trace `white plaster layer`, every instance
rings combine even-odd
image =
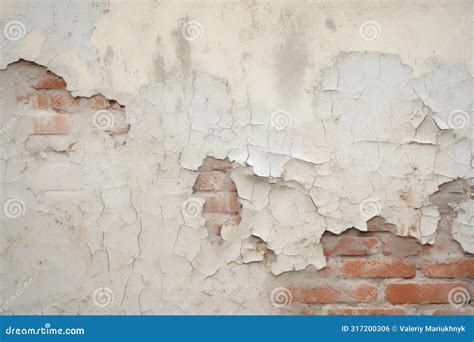
[[[326,230],[338,234],[352,227],[365,231],[370,217],[381,216],[398,227],[398,235],[415,237],[422,243],[434,243],[440,214],[430,197],[440,185],[460,178],[472,183],[473,87],[470,31],[461,25],[471,22],[469,2],[429,7],[420,1],[400,5],[384,3],[376,10],[369,4],[348,4],[341,13],[339,3],[293,3],[221,4],[154,1],[87,3],[44,2],[32,3],[1,2],[2,24],[14,19],[21,20],[26,30],[24,39],[12,42],[2,37],[0,67],[2,126],[19,114],[18,122],[1,139],[2,199],[19,198],[26,204],[26,214],[14,219],[1,217],[2,296],[7,297],[16,282],[34,276],[36,288],[18,299],[17,313],[113,313],[140,314],[185,313],[267,313],[272,311],[266,290],[280,273],[327,266],[319,239]],[[130,126],[130,130],[102,131],[92,127],[92,110],[73,116],[73,134],[42,139],[30,135],[32,117],[41,113],[16,108],[14,80],[17,65],[7,66],[21,58],[43,65],[66,79],[68,90],[78,97],[100,93],[125,105],[125,117],[117,116],[117,123]],[[197,170],[206,155],[235,162],[232,174],[242,206],[240,225],[224,225],[219,243],[211,242],[202,215],[203,199],[192,194]],[[466,252],[474,253],[473,201],[466,201],[453,223],[453,238],[459,241]],[[90,295],[101,285],[114,292],[114,302],[105,310],[95,305]],[[381,26],[381,37],[374,41],[361,38],[358,25],[374,18]],[[196,40],[183,35],[183,25],[193,19],[203,27]],[[446,24],[440,33],[429,28],[441,21]],[[465,126],[453,120],[460,115],[470,121]]]

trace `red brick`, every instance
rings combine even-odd
[[[357,256],[368,255],[376,253],[378,249],[382,244],[377,237],[368,237],[346,236],[331,236],[325,235],[322,239],[323,247],[325,256]]]
[[[105,109],[110,107],[110,103],[109,100],[102,95],[99,94],[94,96],[89,99],[89,106],[93,108],[100,109]]]
[[[452,282],[450,283],[400,283],[388,284],[386,287],[386,300],[391,303],[396,304],[444,304],[449,302],[448,297],[450,290],[457,288],[463,288],[467,290],[467,288],[465,284],[461,282]]]
[[[25,105],[29,105],[33,108],[37,108],[42,109],[49,107],[49,104],[47,96],[42,93],[38,92],[32,92],[34,93],[30,93],[25,96],[19,96],[17,97],[17,101],[18,103],[22,103]]]
[[[33,85],[34,88],[39,89],[58,89],[66,87],[66,82],[60,77],[48,71],[48,72],[41,76],[39,78]]]
[[[304,308],[300,313],[300,315],[322,315],[322,312],[323,311],[310,308]]]
[[[43,115],[41,116],[37,116],[33,117],[33,126],[35,134],[54,135],[58,135],[69,134],[71,130],[71,126],[70,124],[69,117],[65,115]]]
[[[383,278],[410,278],[416,276],[416,265],[412,262],[404,260],[364,259],[359,259],[355,260],[344,260],[342,268],[342,272],[345,277]]]
[[[51,107],[56,110],[59,111],[66,111],[66,112],[70,111],[79,104],[79,98],[76,98],[72,96],[69,92],[65,91],[63,92],[58,92],[51,95],[50,94],[50,99]]]
[[[474,258],[466,258],[462,259],[458,259],[447,262],[442,263],[438,263],[426,261],[423,263],[422,270],[423,274],[427,277],[444,278],[465,277],[474,278]]]
[[[217,213],[207,213],[205,217],[207,226],[219,231],[223,224],[225,223],[237,225],[239,224],[241,220],[240,216],[236,215],[225,214]]]
[[[203,160],[203,164],[199,167],[198,171],[203,172],[207,171],[222,170],[226,170],[232,168],[232,163],[228,160],[222,160],[211,157],[208,157]]]
[[[220,213],[233,214],[237,214],[240,208],[240,204],[237,195],[215,195],[217,196],[207,197],[206,201],[203,207],[203,213]]]
[[[383,217],[376,216],[367,221],[368,231],[371,232],[384,232],[395,231],[395,225],[387,223],[385,223],[385,219],[381,218]]]
[[[235,184],[231,179],[229,175],[223,172],[217,171],[209,172],[199,174],[193,187],[195,191],[230,191],[235,192],[236,188]]]
[[[422,247],[415,238],[402,237],[391,234],[384,239],[383,255],[387,256],[391,256],[399,258],[404,258],[408,256],[414,256],[422,253]]]
[[[309,303],[334,303],[367,302],[375,301],[376,297],[372,295],[377,291],[376,287],[367,283],[363,283],[361,284],[352,284],[343,288],[337,288],[330,286],[326,286],[311,288],[299,288],[290,286],[288,288],[292,294],[292,302]]]
[[[433,310],[435,311],[428,313],[431,315],[474,315],[474,309],[468,308],[466,309],[441,309]]]
[[[327,314],[330,315],[406,315],[407,311],[402,308],[359,308],[355,307],[353,308],[340,308],[328,309]]]

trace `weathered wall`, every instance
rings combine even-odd
[[[474,248],[472,130],[472,5],[468,2],[281,2],[212,3],[151,1],[57,2],[6,2],[1,3],[0,75],[2,200],[1,235],[1,300],[4,313],[179,314],[262,314],[473,313],[470,302],[474,273]]]

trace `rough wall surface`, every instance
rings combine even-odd
[[[472,4],[468,2],[311,2],[262,2],[214,3],[150,1],[58,2],[7,2],[1,2],[0,78],[1,134],[1,298],[3,312],[22,314],[393,314],[474,313],[470,299],[474,284],[473,135]]]

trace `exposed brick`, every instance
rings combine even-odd
[[[299,288],[291,286],[287,288],[292,292],[292,302],[309,303],[334,303],[367,302],[375,301],[376,297],[372,295],[377,291],[375,286],[367,283],[352,284],[344,288],[338,288],[330,286],[324,286],[312,288]]]
[[[426,256],[431,256],[437,258],[444,255],[452,258],[457,257],[461,258],[465,256],[464,251],[459,242],[453,240],[451,234],[447,229],[439,228],[436,234],[436,243],[433,245],[424,245],[422,254]]]
[[[71,127],[68,115],[62,115],[58,114],[56,115],[51,115],[33,116],[33,126],[35,134],[56,135],[70,134]]]
[[[44,74],[44,75],[40,76],[38,80],[33,84],[33,87],[37,89],[58,89],[66,87],[66,82],[60,77],[48,71]]]
[[[355,260],[344,260],[342,268],[342,272],[345,277],[384,278],[410,278],[416,276],[416,265],[412,262],[404,260],[365,259],[364,259],[359,259]]]
[[[236,215],[225,214],[217,213],[207,213],[205,216],[206,220],[206,224],[207,226],[213,228],[211,229],[219,230],[225,222],[226,223],[238,225],[239,224],[241,220],[240,216]]]
[[[468,308],[462,309],[464,308],[459,308],[461,309],[438,309],[428,313],[431,315],[474,315],[474,309]]]
[[[353,308],[340,308],[328,309],[327,314],[330,315],[406,315],[408,310],[401,308],[359,308],[355,307]]]
[[[63,111],[67,112],[71,111],[74,107],[78,106],[79,102],[79,98],[75,98],[67,91],[63,91],[65,92],[58,92],[50,95],[50,99],[51,107],[56,110],[59,111]]]
[[[425,276],[430,277],[450,278],[459,277],[467,277],[474,278],[474,258],[466,258],[460,259],[452,260],[448,262],[438,263],[427,261],[423,262],[422,271]]]
[[[203,164],[198,170],[199,174],[193,187],[193,192],[198,194],[206,199],[203,209],[204,216],[206,220],[206,225],[210,230],[211,235],[210,240],[217,241],[221,240],[220,231],[224,223],[239,224],[241,219],[239,213],[241,205],[237,193],[236,185],[229,174],[233,164],[228,160],[221,160],[210,157],[203,159]]]
[[[47,97],[45,94],[38,92],[33,92],[23,96],[18,96],[17,98],[17,102],[20,103],[31,106],[33,108],[44,109],[48,107],[49,107],[49,102]]]
[[[202,172],[218,170],[226,170],[232,168],[232,163],[228,160],[224,160],[216,159],[212,157],[208,157],[203,160],[203,164],[199,167],[198,171]]]
[[[117,120],[114,124],[110,129],[110,132],[112,132],[115,134],[120,134],[127,133],[130,129],[131,125],[125,122]],[[119,116],[115,116],[116,118]]]
[[[462,288],[468,290],[465,284],[461,282],[452,282],[450,283],[400,283],[388,284],[386,287],[386,300],[391,303],[396,304],[426,304],[430,303],[435,304],[443,304],[448,303],[448,296],[450,291],[455,288]]]
[[[229,194],[230,195],[218,195],[206,198],[206,201],[203,207],[203,213],[218,213],[237,214],[240,208],[240,204],[237,196]]]
[[[382,244],[377,237],[368,237],[346,236],[338,237],[340,236],[333,236],[325,235],[322,239],[323,248],[325,256],[356,256],[369,255],[377,252],[378,249]]]
[[[300,313],[300,315],[321,315],[323,314],[321,310],[317,310],[312,308],[304,308]]]
[[[119,103],[115,100],[109,100],[110,106],[110,108],[117,110],[123,109],[125,107]]]
[[[367,221],[368,231],[371,232],[382,232],[395,231],[395,225],[387,223],[385,223],[385,219],[381,218],[383,217],[376,216]]]
[[[96,109],[105,109],[110,107],[110,103],[109,100],[102,95],[99,94],[94,96],[89,99],[89,106]]]
[[[387,256],[391,256],[399,258],[404,258],[408,256],[412,256],[420,254],[422,250],[422,246],[418,243],[416,239],[412,238],[404,237],[397,236],[393,234],[389,234],[384,240],[383,255]]]
[[[217,171],[209,172],[199,174],[193,187],[195,191],[228,191],[235,192],[236,188],[235,183],[231,180],[229,175],[223,172]]]

